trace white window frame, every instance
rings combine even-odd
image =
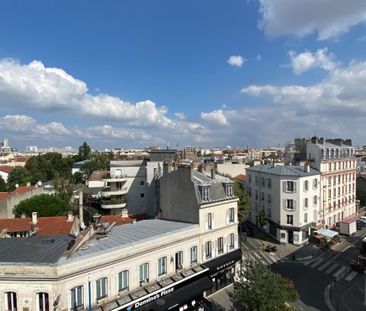
[[[130,289],[129,288],[129,270],[123,270],[118,273],[118,290],[119,292]]]
[[[165,255],[164,257],[160,257],[158,260],[158,275],[159,277],[167,274],[167,258]]]
[[[177,270],[183,269],[183,251],[179,251],[175,253],[175,257],[176,263],[175,261],[175,266]]]
[[[107,277],[103,277],[96,280],[96,300],[100,300],[107,297],[108,295],[108,281]]]
[[[206,241],[205,246],[205,255],[206,259],[212,258],[212,241]]]
[[[149,281],[149,263],[144,263],[139,266],[139,283],[148,283]]]
[[[224,252],[224,241],[223,237],[219,237],[217,240],[217,244],[218,254],[223,254]]]
[[[84,307],[84,290],[83,285],[73,287],[70,291],[70,294],[71,310],[82,308]]]
[[[5,311],[17,311],[17,304],[18,306],[17,297],[17,293],[13,291],[7,291],[4,293]]]
[[[230,233],[232,234],[229,234],[229,241],[228,245],[229,244],[228,246],[230,250],[235,248],[235,238],[234,233]]]
[[[192,246],[190,249],[190,260],[191,264],[193,263],[197,263],[197,261],[198,251],[197,246]]]
[[[36,295],[36,299],[37,311],[50,311],[50,297],[49,293],[45,292],[38,292]]]

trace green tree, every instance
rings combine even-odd
[[[9,173],[8,178],[8,185],[9,191],[13,191],[16,187],[17,183],[20,187],[25,185],[29,182],[31,182],[31,175],[27,169],[23,167],[19,166],[17,166]]]
[[[293,308],[287,304],[294,301],[298,298],[298,294],[291,280],[289,280],[276,273],[271,272],[269,269],[259,262],[254,262],[252,261],[245,265],[238,281],[234,283],[234,291],[231,298],[235,306],[239,309],[245,311],[274,311],[293,310]]]
[[[246,221],[249,217],[249,201],[248,196],[246,190],[243,185],[240,182],[236,181],[234,183],[234,192],[235,196],[237,196],[239,200],[238,203],[238,211],[239,221],[241,222]]]
[[[39,216],[57,216],[66,215],[68,211],[71,211],[72,209],[71,205],[66,203],[58,197],[46,194],[40,194],[42,195],[37,195],[30,198],[22,201],[13,208],[13,213],[16,217],[20,217],[24,213],[25,215],[30,217],[32,214],[32,212],[37,212]]]
[[[86,159],[90,159],[91,155],[91,149],[89,145],[85,142],[80,146],[79,147],[79,152],[78,157],[79,155],[79,161],[86,160]]]
[[[4,192],[7,191],[7,185],[3,178],[0,176],[0,192]]]
[[[69,179],[56,173],[54,180],[54,188],[56,192],[56,197],[57,197],[63,201],[68,204],[70,203],[73,192],[73,189]]]

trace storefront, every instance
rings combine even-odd
[[[229,285],[234,282],[235,272],[235,267],[236,263],[242,259],[241,249],[238,249],[231,252],[214,259],[204,264],[205,267],[209,268],[209,272],[212,283],[212,288],[206,291],[206,295],[210,295],[215,292]]]
[[[170,310],[174,311],[191,310],[201,310],[200,307],[204,291],[208,290],[212,287],[212,283],[209,277],[209,268],[198,266],[193,268],[172,276],[141,289],[133,292],[110,303],[101,309],[104,311],[131,311],[136,310],[140,311],[161,310]]]

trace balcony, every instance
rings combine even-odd
[[[126,194],[128,191],[126,186],[124,186],[120,188],[113,188],[115,189],[108,187],[103,189],[102,192],[102,196],[104,197],[108,197],[122,195]]]
[[[127,181],[128,179],[126,174],[118,175],[112,175],[108,174],[108,175],[103,176],[102,180],[105,182],[120,182]]]
[[[101,208],[106,209],[120,209],[126,207],[127,203],[125,199],[123,198],[119,199],[102,199],[100,203],[101,203]]]

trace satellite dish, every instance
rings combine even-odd
[[[38,181],[37,184],[38,186],[42,186],[42,181]]]

